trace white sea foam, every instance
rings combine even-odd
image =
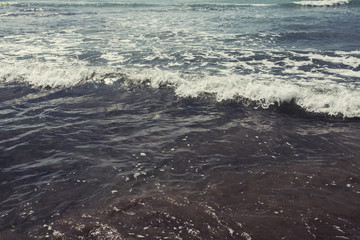
[[[339,52],[339,55],[337,56],[329,56],[318,54],[313,53],[307,54],[303,54],[303,56],[306,56],[310,58],[311,59],[316,59],[332,63],[337,64],[344,63],[342,64],[348,65],[354,68],[360,66],[359,58],[357,57],[351,56],[347,56],[346,54]],[[352,53],[355,55],[356,51],[355,53]]]
[[[61,64],[48,62],[47,63],[32,62],[25,64],[14,64],[10,65],[0,64],[0,80],[7,82],[13,82],[20,81],[25,82],[35,87],[50,87],[54,88],[59,87],[69,87],[90,81],[99,82],[112,83],[119,78],[117,76],[106,74],[113,72],[107,68],[90,68],[82,64],[66,63]]]
[[[349,88],[346,84],[342,85],[329,82],[325,84],[320,82],[316,79],[312,79],[312,81],[306,81],[303,85],[296,82],[289,82],[287,78],[266,74],[233,75],[229,76],[187,75],[159,70],[146,70],[142,71],[127,71],[130,80],[139,83],[148,83],[154,88],[166,85],[171,86],[175,89],[175,93],[181,97],[198,97],[204,94],[210,94],[215,96],[217,101],[230,100],[238,98],[245,98],[253,101],[263,108],[268,108],[273,105],[281,104],[285,102],[293,102],[307,111],[315,113],[322,113],[332,115],[341,115],[345,117],[360,117],[360,95],[357,89]]]
[[[0,2],[0,6],[4,6],[13,5],[20,4],[17,2]]]
[[[331,6],[342,5],[350,3],[350,0],[312,0],[308,1],[298,1],[293,3],[304,6]]]
[[[330,53],[324,53],[320,51],[293,51],[261,47],[258,42],[251,43],[252,36],[246,36],[247,42],[243,42],[242,36],[232,33],[196,31],[192,27],[175,29],[173,25],[166,25],[167,19],[157,18],[159,22],[150,23],[143,19],[132,16],[131,20],[116,21],[115,27],[128,31],[124,33],[120,31],[108,35],[108,41],[99,41],[100,37],[99,33],[87,36],[75,26],[60,32],[49,30],[43,34],[31,33],[24,35],[16,33],[7,35],[0,39],[0,81],[12,82],[21,81],[36,87],[69,87],[91,81],[112,84],[125,74],[127,81],[133,84],[147,84],[155,88],[166,86],[171,86],[179,97],[197,97],[211,94],[219,101],[237,99],[248,99],[264,108],[287,102],[292,102],[310,112],[323,113],[348,117],[360,117],[359,51],[338,51]],[[304,1],[300,3],[340,3],[349,1],[328,0],[326,1]],[[259,39],[280,38],[275,32],[270,34],[261,33]],[[235,46],[224,44],[223,39],[236,42]],[[146,32],[139,32],[138,28]],[[243,49],[242,44],[247,44]]]
[[[264,108],[288,102],[292,102],[309,112],[322,113],[332,115],[341,115],[345,117],[360,117],[360,98],[359,87],[356,81],[344,82],[342,77],[359,78],[359,72],[348,69],[332,69],[328,68],[322,71],[306,72],[299,69],[302,65],[298,62],[291,67],[291,62],[286,63],[288,71],[284,71],[282,75],[276,75],[269,73],[272,65],[259,59],[257,67],[264,65],[261,72],[254,72],[247,74],[231,73],[230,69],[225,75],[213,75],[206,73],[184,73],[175,71],[158,69],[119,69],[112,67],[92,67],[85,65],[82,61],[54,63],[50,62],[37,62],[33,60],[23,62],[8,65],[0,62],[0,81],[12,82],[17,81],[22,81],[36,87],[69,87],[91,81],[112,84],[124,75],[127,83],[142,85],[146,84],[154,88],[166,86],[171,87],[179,97],[200,97],[205,94],[214,96],[217,101],[244,99],[250,100],[258,106]],[[355,66],[355,60],[351,59],[348,64]],[[341,60],[337,58],[330,58],[334,63]],[[304,60],[305,65],[309,60]]]

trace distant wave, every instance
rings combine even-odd
[[[159,6],[159,4],[153,3],[142,3],[120,2],[106,2],[98,1],[100,2],[76,1],[68,1],[64,2],[52,1],[54,2],[48,1],[41,1],[37,2],[0,2],[0,6],[15,6],[19,7],[26,6],[33,6],[52,7],[56,6],[57,7],[127,7],[131,8],[144,7],[154,7]]]
[[[45,7],[45,6],[54,7],[52,6],[61,7],[87,7],[127,7],[132,8],[145,7],[158,7],[163,6],[165,3],[130,2],[94,1],[80,1],[53,2],[49,1],[39,2],[13,2],[3,1],[5,2],[0,2],[0,6],[4,7],[7,6],[33,6],[33,5]],[[201,9],[214,10],[234,8],[253,7],[266,7],[278,5],[283,5],[280,3],[267,2],[263,3],[190,3],[186,4],[178,3],[168,3],[164,5],[184,7],[183,6],[189,7],[195,9]],[[299,1],[291,2],[294,4],[304,6],[332,6],[348,4],[352,1],[350,0],[308,0],[306,1]]]
[[[304,6],[333,6],[340,5],[349,4],[351,0],[317,0],[319,1],[314,0],[310,1],[298,1],[293,3]]]

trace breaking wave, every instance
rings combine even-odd
[[[354,117],[360,117],[360,96],[357,91],[352,90],[342,85],[333,86],[332,84],[326,84],[322,87],[313,85],[307,86],[288,82],[287,79],[266,74],[258,74],[221,76],[197,75],[189,76],[157,70],[147,70],[149,71],[135,72],[128,74],[132,82],[144,83],[156,88],[164,86],[171,86],[175,89],[175,93],[181,97],[197,97],[205,95],[210,95],[215,97],[217,101],[232,100],[249,100],[257,106],[266,109],[275,105],[279,106],[284,103],[294,103],[308,112],[326,114],[333,116]]]
[[[156,69],[120,69],[109,67],[65,66],[59,67],[52,64],[31,64],[25,67],[10,66],[0,76],[3,82],[25,82],[34,87],[45,88],[59,88],[70,87],[90,82],[110,85],[120,81],[126,85],[147,86],[154,88],[168,87],[173,89],[177,96],[184,98],[194,98],[206,96],[211,96],[219,102],[230,100],[239,101],[243,103],[250,102],[252,106],[259,107],[266,109],[272,106],[279,106],[284,103],[292,103],[309,112],[351,118],[360,117],[360,96],[356,88],[349,88],[347,84],[332,84],[331,81],[318,83],[315,78],[302,84],[298,82],[291,82],[287,76],[279,76],[263,73],[253,73],[245,75],[235,74],[224,76],[216,76],[205,73],[199,74],[188,74],[172,71]]]

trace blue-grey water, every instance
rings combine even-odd
[[[186,0],[67,0],[21,0],[17,1],[0,1],[0,239],[261,239],[360,239],[360,0],[355,0],[207,0],[194,1]]]

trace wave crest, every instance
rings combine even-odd
[[[226,76],[192,75],[184,75],[158,70],[149,70],[138,72],[127,72],[129,80],[136,83],[144,83],[156,88],[164,86],[170,86],[174,88],[176,94],[180,97],[198,97],[204,95],[214,95],[217,101],[241,99],[248,99],[255,103],[259,107],[266,109],[272,106],[278,106],[284,103],[293,103],[305,110],[309,112],[325,114],[333,116],[341,116],[351,118],[356,117],[360,117],[360,96],[357,91],[348,88],[344,85],[340,85],[334,86],[330,84],[316,85],[300,85],[286,81],[286,79],[276,78],[272,75],[262,74],[236,75]]]
[[[110,85],[120,80],[126,84],[141,86],[145,85],[155,88],[169,87],[174,89],[176,95],[180,97],[193,98],[212,95],[217,101],[238,100],[243,103],[250,101],[252,106],[259,107],[266,109],[273,106],[279,106],[285,103],[292,103],[309,112],[352,118],[360,116],[360,95],[356,86],[350,86],[346,83],[332,83],[329,79],[328,82],[312,78],[305,81],[291,81],[288,76],[282,76],[264,73],[252,73],[245,75],[234,74],[221,76],[205,74],[185,74],[178,72],[155,69],[145,69],[141,70],[94,67],[72,64],[60,66],[53,63],[35,63],[24,66],[15,65],[3,67],[0,79],[4,82],[25,82],[35,87],[47,88],[70,87],[90,82],[101,83]]]
[[[0,78],[4,82],[25,82],[32,86],[37,87],[44,88],[48,87],[52,88],[65,87],[70,87],[92,81],[93,82],[103,82],[109,84],[122,77],[121,73],[116,73],[114,69],[101,67],[96,68],[79,64],[67,63],[60,64],[58,63],[38,63],[34,62],[26,65],[6,65],[0,66],[2,70],[1,73]]]

